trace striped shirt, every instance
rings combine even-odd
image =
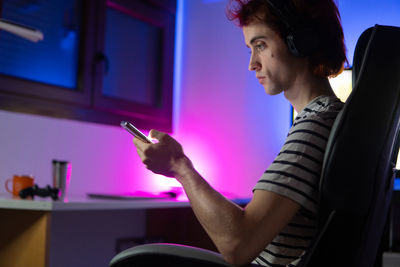
[[[277,157],[265,172],[254,188],[254,190],[268,190],[287,197],[302,205],[300,209],[289,224],[285,227],[253,262],[265,266],[296,266],[316,232],[316,217],[318,202],[318,187],[325,149],[332,125],[338,113],[343,108],[343,103],[337,98],[333,96],[319,96],[310,102],[296,117],[287,137],[286,141]]]

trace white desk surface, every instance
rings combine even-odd
[[[0,209],[28,210],[45,211],[67,211],[90,210],[109,210],[132,209],[166,208],[190,207],[189,201],[183,201],[172,199],[136,199],[132,200],[96,199],[83,196],[73,196],[69,197],[68,201],[53,201],[49,198],[45,198],[35,197],[35,200],[14,199],[6,195],[0,195]]]

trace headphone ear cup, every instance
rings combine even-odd
[[[291,54],[297,57],[301,56],[300,55],[300,53],[297,48],[294,38],[293,34],[290,34],[286,36],[286,43],[289,50]]]
[[[294,31],[286,36],[286,42],[289,50],[294,56],[301,57],[310,56],[317,48],[319,44],[319,40],[316,34],[313,29],[309,28],[299,28]]]

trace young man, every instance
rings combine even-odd
[[[146,144],[135,138],[134,143],[144,164],[153,172],[176,178],[182,185],[200,222],[227,262],[237,265],[253,262],[264,266],[296,266],[315,234],[318,199],[318,183],[326,144],[333,121],[343,104],[335,96],[326,77],[337,74],[342,70],[345,57],[342,29],[339,20],[338,12],[333,0],[277,0],[273,1],[259,0],[236,0],[234,7],[229,10],[230,19],[238,20],[243,30],[245,43],[251,50],[249,70],[255,72],[256,77],[263,86],[267,94],[275,95],[283,92],[294,108],[299,113],[278,156],[265,172],[255,187],[252,200],[244,209],[236,205],[214,190],[195,169],[177,141],[167,134],[152,130],[149,134],[160,142],[153,144]],[[295,26],[300,26],[306,33],[306,41],[313,40],[311,52],[299,47],[300,51],[290,52],[286,40]],[[294,25],[285,20],[285,16],[283,12],[287,13],[287,20],[294,20]]]

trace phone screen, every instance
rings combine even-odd
[[[134,136],[138,138],[144,142],[147,143],[154,143],[149,139],[145,136],[145,135],[129,122],[125,121],[122,121],[120,124],[122,127]]]

